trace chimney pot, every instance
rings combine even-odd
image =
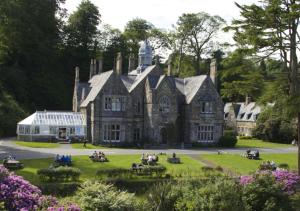
[[[116,73],[119,75],[123,74],[122,73],[122,56],[120,51],[117,55],[116,68]]]

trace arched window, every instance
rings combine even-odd
[[[159,101],[159,111],[161,111],[163,113],[168,113],[170,110],[170,101],[169,97],[165,96],[162,96]]]

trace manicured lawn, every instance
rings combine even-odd
[[[40,142],[32,142],[18,141],[13,142],[18,145],[27,147],[36,148],[55,148],[59,147],[59,144],[58,143],[54,143]]]
[[[101,146],[97,146],[90,144],[87,143],[85,148],[83,145],[83,143],[74,143],[70,145],[73,147],[71,148],[78,149],[105,149],[106,147]]]
[[[219,155],[215,154],[205,154],[201,155],[202,158],[206,160],[210,161],[218,165],[229,169],[237,174],[247,174],[253,172],[255,172],[258,168],[259,164],[267,160],[273,161],[278,164],[283,163],[287,163],[292,171],[297,169],[297,154],[295,153],[288,153],[286,154],[262,154],[261,156],[261,160],[251,160],[243,157],[237,154],[223,154]]]
[[[92,162],[87,156],[73,156],[73,166],[81,169],[82,173],[81,178],[82,180],[95,178],[96,171],[99,169],[114,169],[118,168],[129,169],[133,163],[140,163],[140,155],[108,155],[109,162],[101,163],[96,162]],[[167,162],[167,156],[161,155],[159,158],[159,163],[163,165],[167,168],[167,173],[175,177],[194,176],[201,176],[202,174],[201,168],[203,164],[187,156],[179,155],[183,164],[171,164]],[[34,184],[39,184],[39,179],[36,174],[37,170],[41,168],[46,168],[53,162],[53,158],[47,158],[45,159],[35,159],[23,160],[25,168],[16,172],[17,174],[22,176]]]
[[[261,140],[255,139],[239,139],[236,145],[236,147],[241,148],[277,148],[288,147],[292,147],[292,145],[288,144],[284,144],[268,142],[265,142]]]

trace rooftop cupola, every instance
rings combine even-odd
[[[139,73],[143,72],[145,69],[147,67],[151,65],[152,65],[152,49],[147,40],[144,40],[139,49],[139,54],[138,67],[137,69]]]

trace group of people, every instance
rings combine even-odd
[[[259,152],[258,150],[252,151],[249,149],[246,151],[246,157],[250,159],[259,159],[259,155],[260,157]]]
[[[57,154],[55,158],[55,163],[58,163],[60,165],[65,165],[70,166],[72,164],[72,160],[71,155],[62,155],[62,156],[58,154]]]
[[[141,157],[141,160],[143,164],[154,164],[158,162],[158,156],[154,154],[150,155],[152,154],[145,154],[143,153]]]
[[[95,151],[94,152],[90,157],[93,161],[97,161],[102,162],[107,161],[107,159],[104,153],[105,152],[98,151],[100,152]]]

